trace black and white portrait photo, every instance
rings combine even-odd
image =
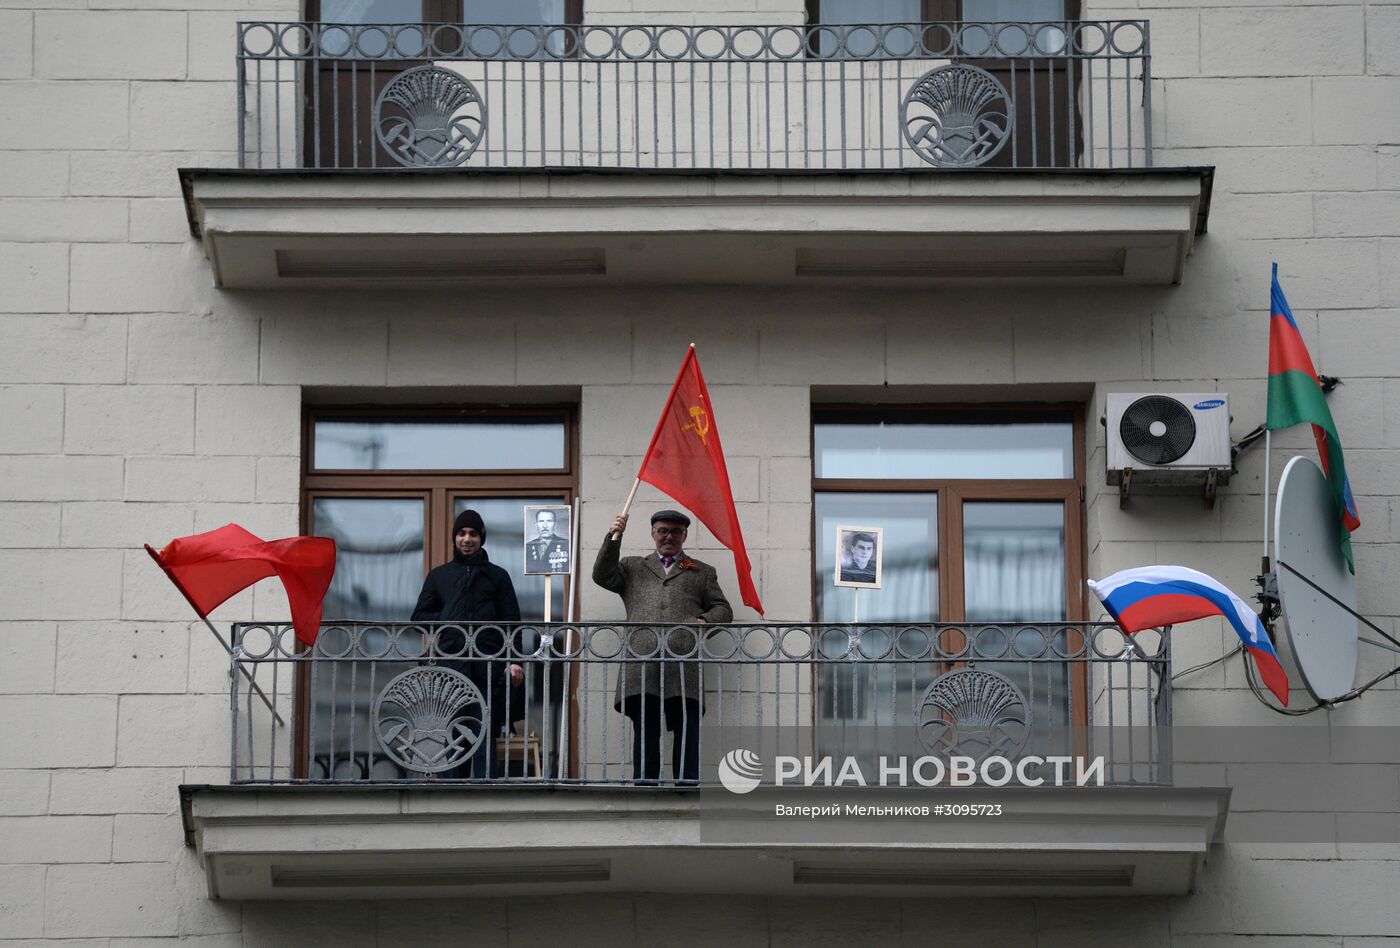
[[[524,506],[524,571],[528,575],[566,574],[570,572],[570,508],[566,506]]]
[[[838,554],[835,577],[835,585],[852,587],[879,588],[881,583],[882,528],[837,525],[837,547]]]

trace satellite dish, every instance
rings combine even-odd
[[[1119,424],[1121,443],[1132,456],[1143,463],[1157,465],[1168,464],[1181,458],[1189,451],[1196,439],[1196,424],[1189,409],[1181,401],[1162,395],[1147,395],[1132,402],[1124,411]]]
[[[1355,611],[1357,598],[1355,579],[1340,551],[1340,521],[1326,477],[1315,463],[1304,457],[1293,457],[1285,467],[1278,491],[1275,516],[1276,578],[1288,639],[1299,671],[1309,692],[1320,702],[1331,701],[1352,690],[1356,674],[1359,630]]]

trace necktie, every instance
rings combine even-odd
[[[675,561],[675,557],[664,555],[660,558],[664,568],[669,570]]]

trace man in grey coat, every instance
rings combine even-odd
[[[620,558],[621,538],[629,518],[624,514],[615,518],[592,569],[595,584],[622,596],[628,621],[664,625],[725,623],[732,620],[732,609],[720,589],[715,568],[685,555],[683,548],[691,519],[677,510],[660,510],[651,517],[651,537],[656,549],[652,555]],[[697,783],[699,776],[699,727],[703,695],[695,632],[678,627],[667,632],[664,655],[693,657],[686,661],[634,661],[623,664],[614,705],[633,722],[633,779],[655,783],[660,773],[661,724],[673,732],[672,774],[678,782]],[[657,631],[638,629],[628,632],[628,654],[658,655]]]

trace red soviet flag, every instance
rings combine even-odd
[[[202,618],[229,598],[261,579],[279,576],[287,593],[296,639],[311,646],[319,633],[323,600],[334,574],[336,554],[335,541],[329,538],[300,536],[267,542],[234,523],[211,531],[173,540],[159,553],[146,544],[146,549]]]
[[[720,542],[733,552],[742,601],[763,615],[763,609],[751,577],[751,565],[747,555],[727,473],[727,468],[708,392],[692,345],[686,354],[638,473],[637,478],[653,485],[693,512]]]

